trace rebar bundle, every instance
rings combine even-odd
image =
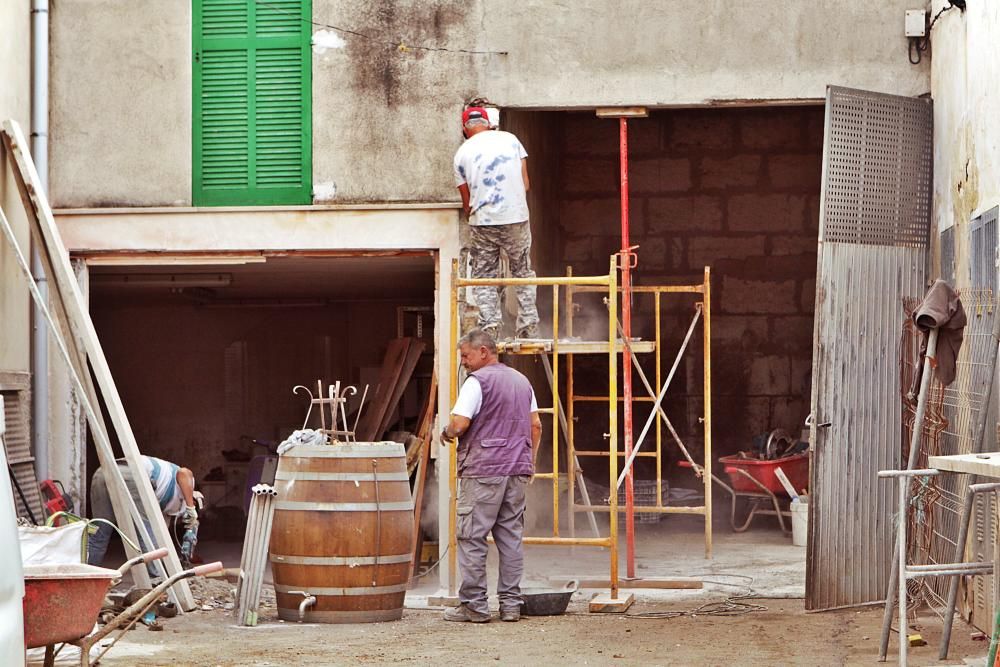
[[[237,616],[237,624],[245,626],[253,626],[257,624],[261,589],[268,556],[268,548],[274,512],[274,499],[277,494],[274,486],[259,484],[252,488],[253,495],[250,506],[238,580],[235,605]]]

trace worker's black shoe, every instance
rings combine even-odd
[[[537,323],[523,327],[518,330],[516,337],[522,339],[536,339],[540,337],[540,331]]]
[[[500,324],[494,324],[492,325],[488,325],[481,327],[482,331],[487,334],[495,341],[499,341],[500,329]]]
[[[473,610],[463,603],[457,607],[447,610],[444,615],[444,620],[448,621],[465,622],[482,623],[489,622],[491,618],[489,614],[484,614]]]
[[[521,615],[519,607],[512,607],[514,608],[501,609],[500,614],[500,620],[506,622],[516,622],[520,620]]]

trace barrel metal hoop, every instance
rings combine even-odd
[[[330,445],[294,445],[281,456],[288,458],[361,458],[368,459],[374,456],[393,458],[405,457],[405,451],[402,444],[390,441],[368,444],[357,443]]]
[[[393,502],[371,503],[344,503],[277,500],[275,504],[275,510],[322,511],[338,512],[367,511],[379,512],[384,511],[411,511],[413,507],[412,500]]]
[[[309,595],[322,596],[357,596],[378,595],[405,592],[407,589],[407,583],[390,585],[366,587],[307,587]],[[275,591],[278,593],[292,593],[290,592],[301,590],[302,586],[293,586],[289,585],[275,584]]]
[[[308,472],[304,471],[278,471],[275,477],[276,480],[295,481],[324,481],[369,482],[376,481],[376,476],[369,473]],[[409,475],[405,472],[399,472],[379,473],[377,481],[409,481]]]
[[[345,566],[349,567],[378,564],[396,564],[409,563],[412,557],[411,553],[371,556],[298,556],[271,554],[270,559],[272,563],[295,565],[333,566]]]

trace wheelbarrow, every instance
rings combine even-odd
[[[179,580],[211,573],[223,569],[222,562],[216,562],[176,573],[152,589],[124,611],[111,619],[97,631],[92,631],[110,586],[120,580],[132,567],[165,557],[168,553],[164,548],[132,558],[116,570],[107,569],[84,564],[24,566],[25,593],[23,607],[26,648],[46,647],[44,666],[54,665],[55,656],[68,643],[81,648],[80,665],[86,667],[95,664],[160,598],[167,589]],[[90,649],[120,628],[119,634],[91,661]]]
[[[734,532],[745,532],[756,515],[777,516],[782,531],[789,535],[791,531],[790,523],[787,527],[785,518],[791,519],[791,511],[782,510],[779,495],[784,499],[788,495],[775,474],[775,469],[780,467],[795,489],[803,489],[808,486],[809,472],[809,452],[805,452],[770,460],[743,458],[739,456],[727,456],[719,459],[730,481],[729,485],[713,474],[713,480],[728,491],[731,497],[730,523]],[[746,499],[748,507],[746,518],[742,523],[737,520],[737,499]],[[774,509],[767,509],[769,505]]]

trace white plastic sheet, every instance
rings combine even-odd
[[[87,526],[86,522],[76,522],[57,527],[18,526],[22,565],[57,565],[83,562],[82,549],[84,532]]]

